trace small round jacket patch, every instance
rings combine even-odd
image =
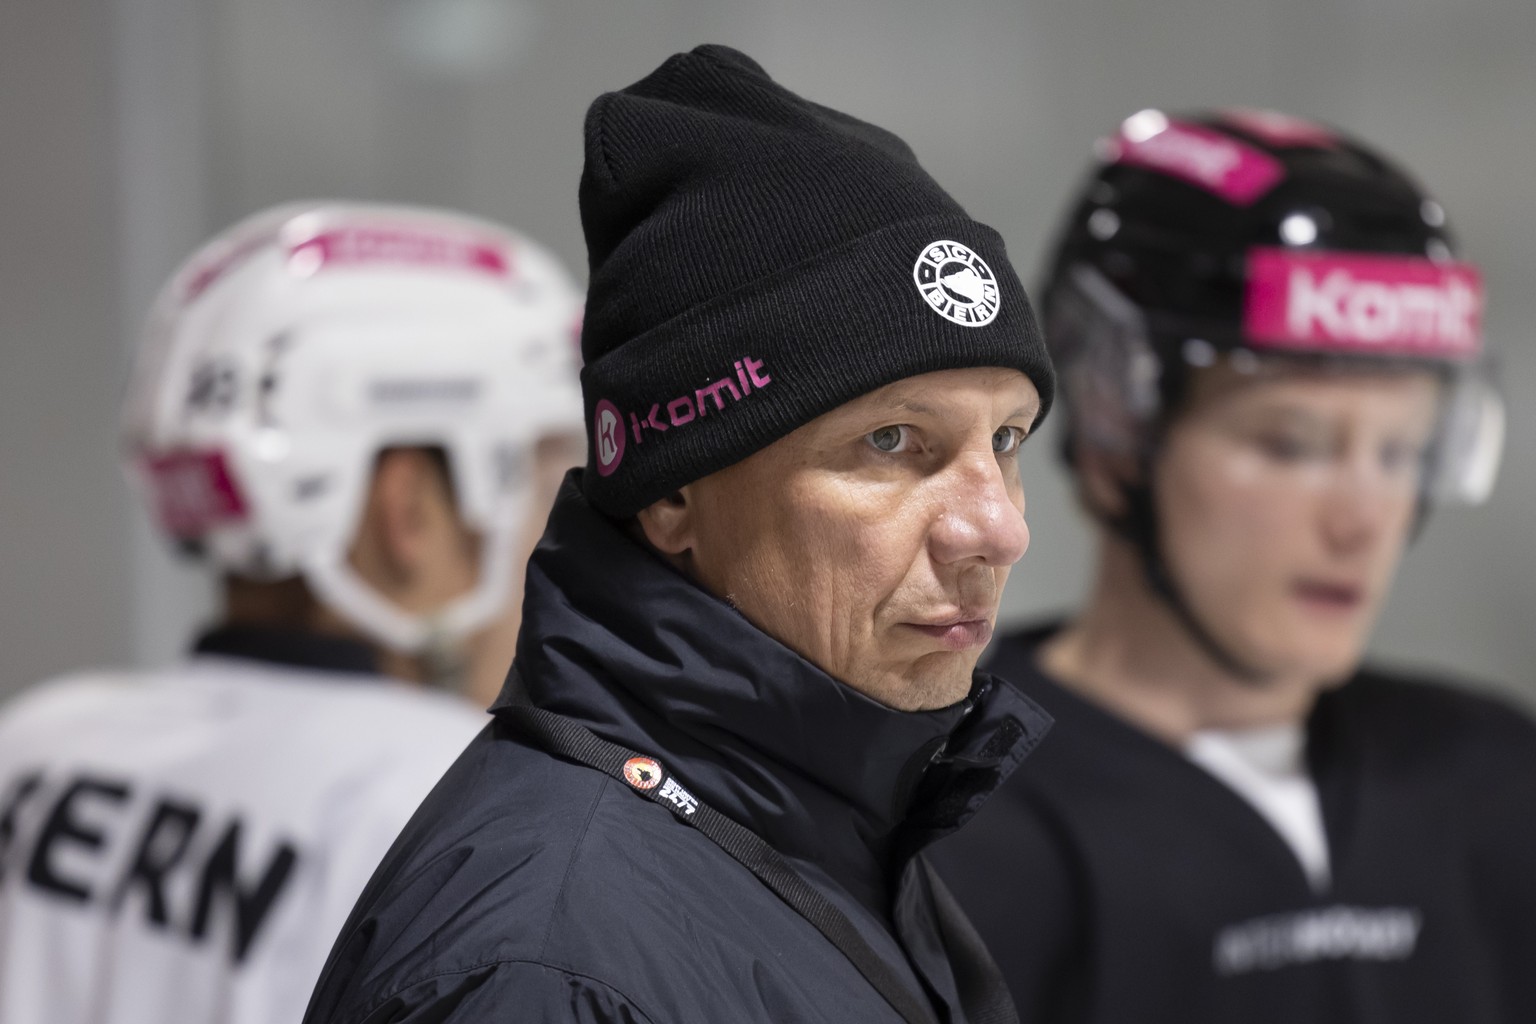
[[[918,258],[913,271],[914,280],[925,301],[938,313],[956,324],[973,327],[987,324],[995,318],[1000,307],[1000,294],[996,279],[989,265],[970,248],[957,242],[942,239],[925,247]]]
[[[623,774],[626,781],[633,787],[640,790],[651,790],[661,783],[664,773],[660,763],[650,757],[638,756],[630,759],[623,765]]]

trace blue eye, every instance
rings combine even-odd
[[[997,430],[992,436],[992,445],[995,453],[1001,455],[1009,455],[1017,453],[1025,438],[1025,431],[1019,427],[1005,426]]]
[[[878,428],[866,435],[866,441],[877,450],[886,453],[897,453],[907,450],[909,443],[910,428],[904,425],[895,425]]]

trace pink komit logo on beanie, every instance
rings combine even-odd
[[[613,403],[605,399],[598,402],[594,413],[593,428],[593,441],[599,475],[606,477],[611,475],[618,467],[623,457],[625,445],[624,427],[622,415]]]
[[[640,411],[627,414],[634,444],[642,445],[650,438],[660,437],[671,430],[702,421],[713,412],[723,412],[774,382],[774,377],[768,372],[764,361],[746,355],[734,361],[732,370],[705,385],[666,401],[653,402],[647,412],[643,401],[639,404]],[[615,465],[623,453],[624,443],[622,432],[617,441],[618,454],[614,458]],[[600,449],[599,467],[603,466]]]
[[[1374,353],[1446,359],[1470,358],[1480,351],[1483,292],[1479,271],[1471,264],[1438,262],[1420,257],[1334,252],[1300,252],[1277,248],[1257,248],[1249,252],[1244,314],[1245,333],[1256,346],[1277,349],[1301,349],[1348,353]]]
[[[1156,110],[1146,110],[1125,119],[1116,137],[1105,142],[1104,158],[1109,161],[1150,169],[1184,180],[1238,206],[1248,206],[1274,187],[1285,174],[1279,160],[1253,147],[1202,126],[1174,120]]]

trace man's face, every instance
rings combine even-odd
[[[1017,451],[1040,406],[1034,383],[1016,369],[979,368],[928,373],[899,381],[826,413],[741,462],[686,486],[680,495],[641,513],[647,534],[656,542],[654,511],[668,505],[676,529],[658,546],[674,555],[705,588],[731,602],[754,624],[852,688],[899,710],[947,707],[968,694],[973,668],[992,632],[1004,581],[1029,544]]]
[[[1297,675],[1320,682],[1340,679],[1354,670],[1388,590],[1414,519],[1424,454],[1435,424],[1438,389],[1429,372],[1277,375],[1255,379],[1218,366],[1197,376],[1190,405],[1170,429],[1154,475],[1164,559],[1184,598],[1212,636],[1246,664],[1267,673]]]

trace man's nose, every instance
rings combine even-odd
[[[1382,534],[1397,505],[1410,505],[1414,500],[1412,489],[1384,477],[1380,469],[1366,460],[1356,459],[1341,467],[1322,498],[1321,523],[1325,539],[1333,550],[1348,553],[1370,545]]]
[[[993,567],[1005,567],[1018,561],[1029,547],[1030,533],[1024,517],[1022,492],[1006,476],[996,457],[989,454],[985,456],[967,457],[957,462],[946,475],[938,498],[939,508],[931,533],[930,546],[935,559],[944,565],[972,559]]]

